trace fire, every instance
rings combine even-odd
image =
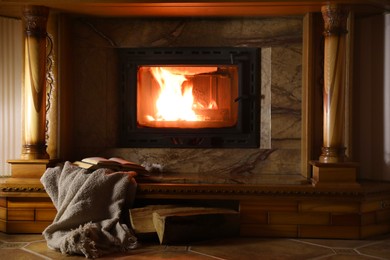
[[[199,108],[199,104],[194,101],[193,90],[193,86],[188,77],[195,73],[189,68],[161,67],[151,67],[151,72],[158,83],[160,87],[160,94],[156,102],[156,106],[157,112],[155,116],[147,116],[149,121],[202,121],[202,116],[197,115],[194,109]],[[215,68],[202,68],[197,68],[195,72],[199,73],[199,69],[204,69],[200,72],[209,72]],[[209,108],[216,109],[218,104],[214,100],[209,106]]]

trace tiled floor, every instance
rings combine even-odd
[[[201,242],[188,245],[164,246],[157,243],[147,243],[141,244],[139,248],[135,249],[127,254],[109,255],[99,259],[151,259],[155,260],[166,259],[184,260],[185,259],[197,259],[201,260],[222,259],[252,260],[263,259],[267,260],[272,259],[328,259],[352,260],[369,259],[390,259],[390,235],[375,239],[359,240],[335,240],[313,239],[271,239],[249,238],[234,238]],[[58,252],[48,249],[45,241],[41,235],[8,235],[0,232],[0,259],[21,259],[25,260],[42,259],[65,259],[69,260],[78,259],[86,259],[82,256],[68,256],[62,255]]]

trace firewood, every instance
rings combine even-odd
[[[178,244],[210,239],[235,236],[239,234],[239,213],[235,210],[219,208],[189,207],[181,207],[177,208],[157,209],[153,214],[153,221],[159,240],[161,244],[167,244],[178,243]]]

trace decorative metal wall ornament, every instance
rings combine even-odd
[[[49,119],[48,115],[51,108],[51,104],[53,93],[55,86],[55,78],[53,70],[54,58],[53,50],[54,48],[53,37],[51,34],[47,33],[46,40],[47,38],[47,49],[46,70],[46,111],[45,132],[45,137],[46,143],[48,143],[49,137]]]

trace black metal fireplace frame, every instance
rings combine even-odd
[[[167,47],[165,48],[122,48],[118,50],[120,65],[121,102],[120,109],[120,134],[119,147],[156,148],[259,148],[260,138],[260,53],[259,48],[232,47],[197,47],[179,48]],[[238,120],[236,126],[223,128],[204,128],[200,129],[182,128],[156,128],[138,127],[137,122],[137,67],[144,65],[184,65],[182,64],[195,65],[216,64],[237,65],[239,76],[239,95],[236,100],[238,104]]]

